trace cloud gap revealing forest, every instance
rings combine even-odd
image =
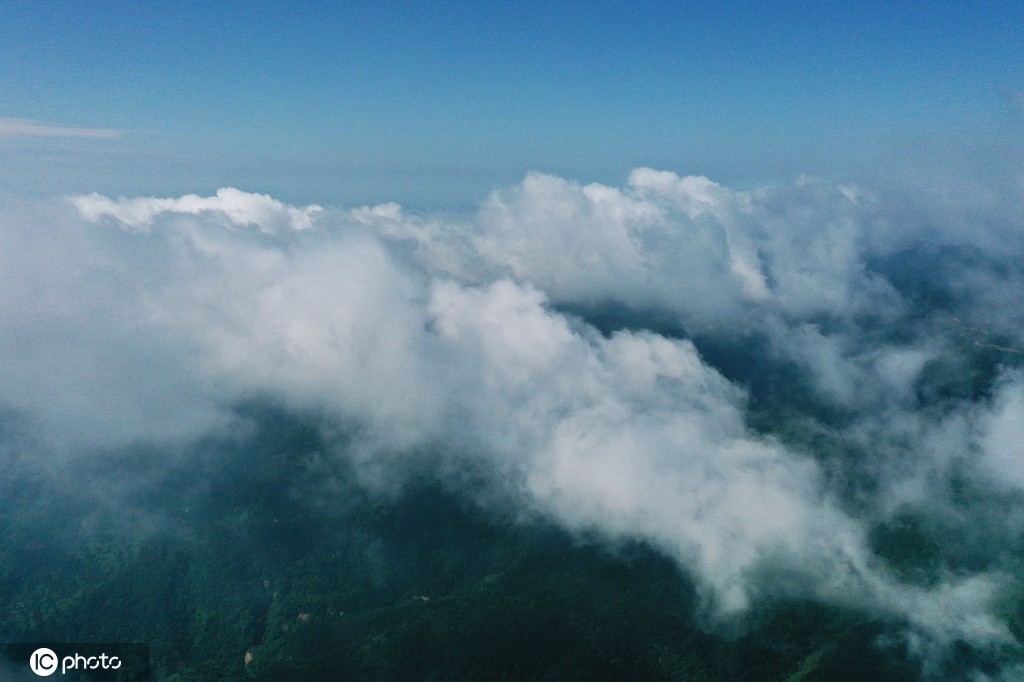
[[[1012,680],[1024,674],[1024,463],[1024,271],[1023,204],[1018,190],[948,195],[925,188],[836,184],[814,179],[738,191],[704,178],[639,167],[620,188],[534,173],[461,212],[412,211],[394,202],[361,207],[299,206],[236,189],[170,198],[76,195],[57,200],[9,201],[0,219],[0,500],[0,633],[4,642],[141,641],[151,643],[154,675],[160,680],[780,680]]]

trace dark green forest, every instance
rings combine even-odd
[[[568,534],[538,519],[525,518],[424,476],[413,477],[400,491],[374,492],[360,484],[344,458],[333,457],[318,428],[280,410],[253,403],[240,409],[255,427],[243,437],[209,439],[186,452],[149,447],[94,462],[93,469],[63,488],[52,477],[13,475],[6,479],[0,523],[0,629],[6,641],[138,641],[151,643],[155,679],[177,682],[197,680],[740,680],[760,681],[913,680],[923,676],[921,661],[910,652],[899,623],[803,600],[765,600],[735,623],[712,623],[701,616],[699,592],[677,565],[641,543],[614,544]],[[928,566],[944,560],[927,530],[910,517],[877,530],[877,548],[926,581]],[[965,647],[946,656],[947,674],[998,668],[1013,652],[977,652]],[[1012,606],[1020,632],[1021,605]]]

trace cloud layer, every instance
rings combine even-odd
[[[64,453],[123,446],[139,440],[190,439],[229,423],[233,403],[265,394],[347,431],[345,454],[360,463],[368,482],[385,485],[419,462],[444,470],[474,466],[525,509],[602,538],[642,538],[678,560],[699,582],[709,613],[728,618],[765,596],[805,596],[905,620],[931,640],[984,646],[1013,640],[993,606],[1012,580],[1010,558],[1021,539],[1012,521],[1024,513],[1024,464],[1017,450],[1024,411],[1020,295],[1024,293],[1016,196],[989,231],[1006,235],[998,252],[987,233],[966,241],[956,225],[905,219],[906,206],[880,193],[805,179],[788,186],[737,192],[704,178],[638,168],[621,189],[536,174],[487,198],[475,213],[445,217],[407,213],[397,204],[342,210],[288,206],[268,196],[222,188],[214,197],[112,199],[93,194],[56,205],[7,207],[0,225],[0,318],[0,406],[33,426],[43,452]],[[904,516],[933,520],[937,534],[982,547],[972,564],[959,565],[954,546],[939,551],[938,568],[926,581],[908,579],[876,545],[877,530]],[[965,507],[964,489],[981,501]],[[74,456],[52,457],[73,468]],[[989,523],[997,508],[1004,525]]]

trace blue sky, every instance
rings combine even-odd
[[[806,173],[842,179],[915,147],[1019,144],[1024,117],[1017,93],[1024,91],[1024,6],[1009,2],[972,3],[382,2],[338,3],[149,3],[143,2],[9,3],[0,26],[0,136],[0,182],[13,192],[204,193],[226,185],[273,193],[289,200],[346,203],[391,199],[425,206],[470,202],[534,169],[585,181],[619,182],[631,168],[644,165],[697,174],[740,186],[784,180]],[[50,129],[51,125],[119,132],[89,137]]]

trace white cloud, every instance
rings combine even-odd
[[[0,118],[0,137],[9,136],[69,137],[74,138],[107,139],[122,137],[123,131],[114,129],[88,128],[73,126],[51,124],[27,119],[7,118]]]
[[[717,614],[737,613],[762,595],[800,595],[904,618],[937,639],[1004,640],[1009,636],[989,606],[1002,584],[998,563],[937,577],[930,588],[902,583],[870,548],[870,525],[908,504],[928,512],[952,503],[943,479],[971,448],[984,452],[978,471],[1006,471],[1010,484],[1021,399],[1010,374],[990,404],[962,397],[922,411],[917,388],[930,367],[961,355],[928,310],[920,310],[875,264],[891,255],[872,234],[891,225],[870,193],[816,182],[739,192],[702,179],[639,168],[622,189],[535,174],[487,199],[476,213],[445,217],[418,215],[392,203],[335,212],[287,205],[264,195],[223,188],[213,197],[111,199],[96,194],[72,198],[72,207],[0,214],[0,318],[0,401],[32,415],[43,430],[81,447],[118,445],[142,437],[189,437],[221,424],[230,403],[255,394],[271,394],[291,407],[355,429],[352,451],[368,477],[397,476],[414,457],[453,458],[493,473],[509,497],[574,529],[647,540],[688,568]],[[751,361],[756,371],[798,368],[814,401],[846,410],[843,426],[818,426],[860,446],[864,454],[827,462],[750,428],[746,390],[708,362],[693,342],[638,329],[603,335],[584,321],[556,312],[564,304],[600,306],[612,301],[632,312],[639,328],[652,308],[685,328],[735,344],[746,332],[767,340]],[[992,317],[1014,314],[1024,277],[1002,276],[1003,293],[985,296],[983,284],[1003,271],[983,261],[964,279],[938,278],[965,311],[983,298]],[[843,476],[870,475],[878,490],[860,508],[844,499]]]
[[[994,484],[1002,488],[1024,492],[1024,453],[1021,448],[1024,443],[1024,378],[1018,372],[1003,376],[1003,382],[993,399],[992,406],[980,413],[979,466]]]
[[[152,198],[112,199],[96,194],[72,197],[71,201],[86,220],[95,221],[103,217],[110,217],[131,228],[142,229],[149,227],[155,219],[164,214],[189,214],[194,215],[209,212],[223,214],[231,223],[241,226],[255,225],[263,232],[270,234],[284,230],[300,230],[310,228],[322,208],[316,204],[301,208],[287,205],[267,195],[244,192],[233,188],[221,188],[213,197],[202,197],[192,194],[173,199]]]
[[[573,332],[563,317],[545,310],[540,292],[501,280],[484,289],[465,289],[447,282],[436,289],[430,307],[441,335],[452,344],[452,352],[480,372],[466,393],[472,397],[460,412],[470,414],[481,452],[498,458],[499,467],[521,480],[532,504],[569,527],[617,537],[644,538],[695,572],[711,607],[721,616],[746,609],[752,596],[794,589],[833,603],[853,605],[907,618],[940,639],[963,638],[977,644],[1012,640],[1005,626],[987,612],[1003,582],[997,575],[944,582],[932,590],[902,585],[890,577],[869,549],[864,527],[830,497],[814,460],[751,432],[745,424],[744,393],[701,360],[692,343],[648,333],[621,332],[607,338]]]
[[[642,309],[670,312],[693,329],[736,325],[764,315],[849,317],[864,312],[894,314],[900,302],[889,284],[863,267],[864,248],[876,228],[872,222],[875,206],[866,200],[850,201],[849,190],[807,180],[793,186],[737,192],[702,177],[686,177],[646,168],[634,170],[625,188],[579,184],[548,175],[531,174],[518,186],[493,193],[464,230],[435,230],[430,239],[421,239],[421,256],[431,269],[446,269],[455,276],[476,281],[503,274],[536,285],[558,303],[592,305],[616,302]],[[378,230],[383,236],[396,238],[404,232],[392,221]],[[489,265],[489,275],[480,273],[483,264]]]

